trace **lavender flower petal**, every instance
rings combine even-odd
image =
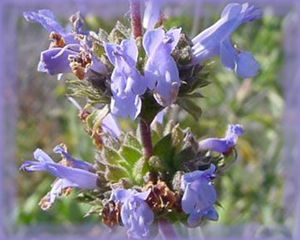
[[[143,19],[143,26],[144,28],[149,30],[154,28],[155,24],[159,21],[160,15],[160,9],[161,1],[150,0],[146,0],[145,3],[146,6]]]
[[[32,22],[37,22],[43,26],[49,33],[53,31],[58,33],[62,35],[63,36],[67,34],[67,33],[64,28],[60,25],[55,18],[54,14],[49,10],[40,10],[37,12],[24,12],[23,15],[26,20]]]
[[[239,135],[240,137],[243,133],[243,128],[239,125],[229,125],[226,134],[227,135],[223,138],[210,138],[203,140],[198,143],[198,149],[199,151],[206,150],[215,151],[221,153],[225,153],[229,151],[230,149],[236,145]]]
[[[70,50],[66,48],[52,48],[41,52],[40,61],[38,65],[38,71],[43,72],[45,72],[51,75],[54,75],[62,73],[70,73],[71,69],[69,65],[69,61],[68,59],[70,55],[73,55],[78,53],[76,51]]]
[[[118,121],[114,115],[110,114],[109,114],[102,120],[101,125],[102,129],[103,127],[104,132],[108,133],[109,134],[113,137],[116,138],[120,136],[121,132]]]
[[[253,55],[249,52],[244,51],[240,53],[239,53],[236,60],[236,68],[235,70],[238,76],[242,78],[249,78],[253,77],[258,74],[257,73],[259,69],[259,65],[257,61],[254,59]]]
[[[62,146],[58,145],[59,146],[54,147],[53,152],[59,154],[61,154],[68,162],[68,163],[71,167],[80,169],[85,170],[90,172],[94,172],[95,170],[92,164],[88,162],[81,160],[74,159],[71,155],[64,150]]]
[[[125,119],[129,117],[131,119],[135,119],[139,114],[141,110],[142,103],[140,97],[137,95],[132,94],[123,95],[123,96],[114,95],[112,99],[111,100],[111,104],[110,106],[112,114],[113,114],[122,118]]]

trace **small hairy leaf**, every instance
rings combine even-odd
[[[121,179],[124,178],[128,178],[129,176],[129,175],[128,171],[124,168],[119,166],[115,166],[108,164],[106,166],[105,177],[108,181],[117,182]]]
[[[194,102],[187,98],[178,98],[176,102],[178,105],[186,111],[192,116],[193,116],[196,121],[200,118],[202,113],[202,109],[194,103]]]
[[[139,159],[134,166],[133,171],[133,175],[137,183],[142,184],[143,182],[143,178],[149,170],[149,166],[147,160],[143,157]]]
[[[126,145],[130,146],[137,149],[141,151],[142,150],[142,146],[138,140],[135,136],[132,135],[134,134],[129,133],[127,135],[126,133],[125,140],[126,141],[124,141]]]
[[[119,153],[128,164],[133,166],[142,156],[142,153],[136,149],[132,147],[123,145],[120,150]]]
[[[153,153],[155,157],[156,156],[160,158],[167,163],[171,163],[170,162],[174,153],[174,148],[172,144],[172,138],[170,133],[159,140],[155,145],[153,149]]]

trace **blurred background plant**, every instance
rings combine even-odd
[[[275,16],[271,11],[266,10],[263,18],[255,23],[248,24],[239,29],[232,37],[233,42],[243,49],[247,49],[254,54],[260,65],[260,73],[253,79],[242,80],[238,78],[230,71],[224,70],[219,61],[212,61],[209,66],[209,81],[212,83],[201,92],[205,96],[198,102],[203,111],[202,118],[197,122],[185,112],[175,107],[171,109],[167,115],[167,119],[175,119],[180,122],[182,128],[190,127],[199,139],[215,136],[221,137],[226,129],[228,123],[238,123],[244,126],[246,133],[239,140],[237,147],[239,155],[237,161],[218,183],[219,191],[219,202],[223,205],[219,210],[220,220],[218,224],[233,225],[254,222],[262,226],[276,226],[284,223],[287,216],[284,215],[282,202],[283,194],[283,168],[281,164],[281,152],[283,144],[283,135],[281,123],[284,106],[284,101],[279,76],[284,59],[281,41],[283,37],[282,30],[283,18]],[[16,136],[16,153],[17,165],[21,164],[21,158],[31,159],[33,150],[38,147],[50,153],[53,147],[62,142],[66,144],[70,153],[77,158],[92,162],[94,157],[94,150],[91,139],[84,131],[80,121],[77,117],[77,111],[65,98],[66,89],[64,83],[36,71],[38,56],[30,54],[33,48],[38,48],[37,52],[47,47],[47,36],[39,26],[32,26],[20,18],[19,27],[18,52],[20,56],[19,62],[18,81],[19,109]],[[47,192],[52,179],[47,174],[32,174],[30,178],[24,174],[18,174],[18,207],[15,213],[17,225],[52,224],[56,225],[97,222],[97,217],[82,218],[89,206],[75,202],[74,197],[61,198],[50,211],[44,212],[37,206],[39,201]],[[180,15],[166,20],[166,26],[182,26],[188,34],[192,32],[193,17],[188,15]],[[90,15],[86,17],[88,28],[97,31],[99,26],[110,31],[116,20],[107,21]],[[209,26],[219,18],[219,13],[211,17],[201,18],[197,33]],[[136,127],[123,120],[122,127],[128,130]],[[33,38],[40,39],[39,43],[35,42],[29,44]],[[30,56],[29,62],[25,60],[24,56]]]

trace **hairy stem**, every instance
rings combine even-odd
[[[141,118],[140,121],[140,128],[142,144],[144,152],[144,157],[148,159],[153,155],[152,141],[151,136],[151,131],[150,126],[145,120]]]
[[[130,0],[130,5],[131,19],[131,23],[134,40],[135,39],[139,37],[142,36],[142,28],[141,21],[140,4],[140,0]]]
[[[160,234],[161,234],[164,240],[179,240],[179,238],[173,227],[168,221],[164,219],[160,219],[158,222]]]

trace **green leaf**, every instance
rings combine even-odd
[[[181,97],[190,98],[204,98],[204,96],[199,92],[196,92],[192,93],[182,94]]]
[[[134,134],[129,133],[127,135],[126,133],[125,140],[125,144],[132,147],[137,149],[141,151],[142,150],[142,146],[138,140],[135,136],[132,135]]]
[[[129,176],[129,175],[128,171],[124,168],[119,166],[115,166],[108,164],[106,166],[105,177],[108,181],[117,182],[121,179],[124,178],[128,178]]]
[[[175,146],[178,151],[180,150],[183,144],[184,137],[185,135],[181,129],[180,128],[178,123],[172,130],[171,132],[172,138],[172,145]]]
[[[178,169],[179,169],[181,165],[187,161],[188,161],[195,158],[197,155],[197,151],[196,153],[192,146],[189,147],[182,150],[177,154],[176,155],[173,160],[174,162],[174,166]]]
[[[128,40],[129,38],[130,40],[131,36],[130,28],[126,27],[124,24],[119,21],[117,21],[115,28],[119,30]]]
[[[108,34],[105,30],[100,28],[98,33],[98,37],[100,41],[104,42],[108,42],[109,35]]]
[[[123,145],[120,150],[119,152],[120,154],[123,158],[128,164],[133,166],[142,156],[142,153],[136,149],[132,147]]]
[[[171,134],[169,134],[159,140],[155,145],[153,149],[153,153],[155,157],[156,156],[160,158],[167,163],[171,163],[170,162],[174,153],[174,148],[172,145],[172,139]]]
[[[163,135],[167,135],[170,134],[175,126],[175,124],[173,120],[170,120],[166,125],[164,130]]]
[[[118,21],[116,24],[116,25],[110,33],[109,36],[109,42],[113,42],[114,43],[119,44],[125,39],[130,39],[130,33],[126,27],[120,22]]]
[[[122,158],[118,152],[112,148],[105,146],[103,146],[102,153],[101,155],[105,162],[106,162],[112,165],[118,165],[119,161],[120,162]]]
[[[196,121],[201,117],[202,113],[202,109],[198,106],[192,101],[190,99],[184,98],[178,98],[176,102],[178,105],[186,111],[192,116],[193,116]]]
[[[98,129],[101,124],[102,120],[106,117],[109,112],[109,110],[108,106],[105,106],[105,107],[101,109],[97,109],[93,110],[91,114],[86,118],[86,122],[89,129],[90,130],[93,132],[94,132]]]
[[[76,200],[81,202],[83,203],[87,203],[91,202],[97,198],[91,194],[90,194],[87,192],[81,192],[83,193],[79,193],[76,197]]]
[[[149,170],[149,168],[148,161],[143,157],[139,159],[134,166],[133,171],[133,175],[137,183],[142,184],[143,182],[143,178]]]
[[[154,145],[158,142],[161,137],[161,136],[157,131],[153,130],[151,132],[152,144]]]
[[[210,81],[206,80],[208,77],[210,73],[208,72],[199,72],[201,73],[196,76],[195,75],[195,80],[193,82],[191,87],[190,88],[190,92],[192,92],[197,89],[206,87],[208,85],[211,83]]]
[[[149,160],[148,163],[149,161],[149,166],[152,172],[161,172],[165,169],[165,165],[163,161],[160,158],[156,156],[152,156],[152,158],[151,156]]]
[[[101,215],[103,207],[103,206],[101,201],[97,201],[99,202],[99,205],[92,206],[88,212],[83,216],[86,217],[87,217],[91,215],[92,214],[94,214]]]

